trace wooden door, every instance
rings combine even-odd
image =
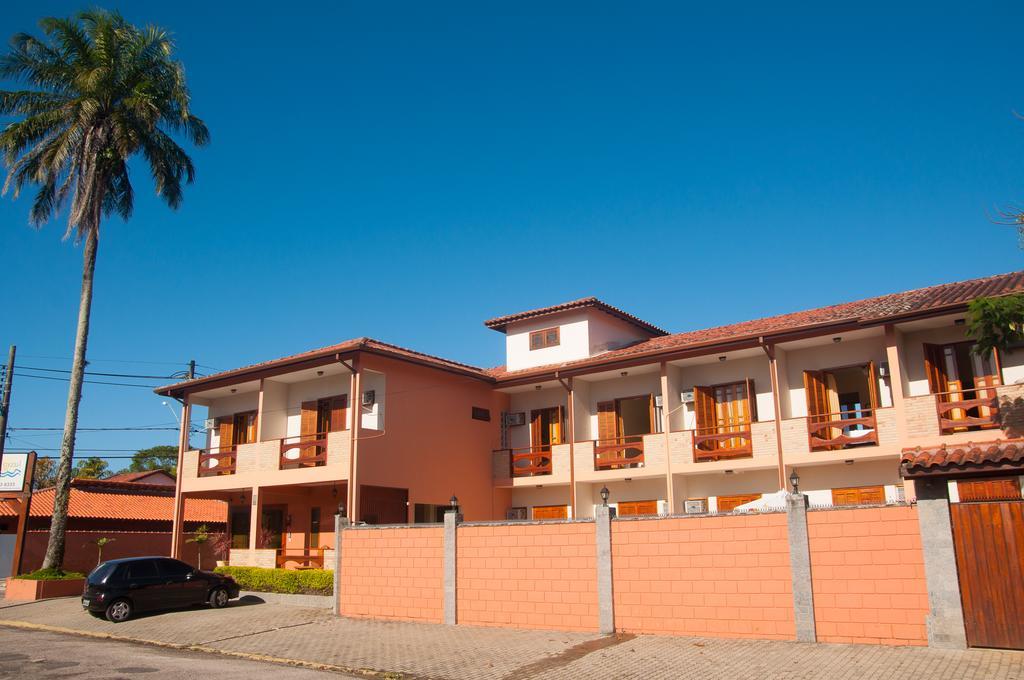
[[[654,515],[658,515],[658,504],[657,500],[647,500],[643,501],[619,502],[617,505],[617,516],[633,516]]]
[[[302,443],[310,442],[317,439],[318,430],[320,423],[321,409],[318,401],[301,402],[300,427],[300,435],[299,442]],[[301,461],[305,458],[315,458],[318,452],[316,446],[307,445],[299,447],[299,465],[304,467],[309,466]]]
[[[219,443],[218,448],[219,452],[228,452],[234,447],[234,416],[223,416],[217,419],[219,439]]]
[[[598,445],[612,445],[616,443],[617,431],[616,405],[614,401],[606,401],[597,403],[598,429]]]
[[[554,505],[552,506],[533,506],[532,510],[533,520],[568,519],[568,507],[564,505]]]
[[[743,494],[717,497],[717,512],[729,512],[741,505],[758,500],[763,496],[758,492],[757,494]]]
[[[1015,477],[971,480],[961,480],[956,483],[960,502],[996,501],[1011,500],[1021,500],[1022,494],[1019,480]]]
[[[1020,586],[1024,578],[1024,501],[1004,501],[1000,502],[955,503],[950,506],[954,541],[967,638],[969,646],[1009,649],[1024,649],[1024,589]]]
[[[872,505],[885,503],[885,497],[884,486],[871,486],[840,488],[836,488],[832,490],[832,497],[833,505],[837,506],[858,505]]]

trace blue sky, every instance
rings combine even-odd
[[[136,23],[153,22],[173,31],[188,74],[195,110],[210,126],[214,143],[193,153],[199,176],[176,213],[158,203],[143,167],[135,170],[136,210],[131,222],[107,221],[102,230],[89,357],[94,371],[166,375],[194,357],[203,367],[224,369],[364,335],[479,365],[502,363],[502,337],[480,324],[487,317],[593,294],[672,331],[698,328],[948,281],[1020,269],[1024,261],[1013,231],[989,221],[995,207],[1024,199],[1024,112],[1024,78],[1019,57],[1021,3],[863,3],[839,7],[752,3],[349,2],[276,4],[189,2],[111,4]],[[27,225],[28,200],[0,199],[0,248],[4,261],[0,344],[17,343],[23,365],[68,369],[80,283],[81,249],[61,240],[62,222],[35,231]],[[143,389],[87,384],[80,422],[85,427],[174,424],[162,400]],[[60,427],[67,391],[63,382],[24,378],[16,381],[11,427]],[[0,18],[0,36],[34,28],[38,16],[73,14],[81,4],[38,0],[8,4]],[[79,448],[120,449],[175,442],[173,432],[80,433]],[[60,433],[15,432],[10,449],[57,447]]]

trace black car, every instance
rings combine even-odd
[[[195,569],[187,563],[167,557],[134,557],[107,561],[99,565],[88,575],[82,598],[82,606],[92,614],[116,623],[127,620],[136,612],[154,610],[182,608],[206,603],[215,608],[225,607],[229,600],[239,596],[239,587],[232,577]]]

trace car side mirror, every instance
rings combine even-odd
[[[186,579],[188,580],[192,580],[196,575],[196,571],[193,570],[186,575]]]

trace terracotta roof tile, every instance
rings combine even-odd
[[[540,317],[571,310],[591,307],[597,309],[629,323],[652,335],[659,336],[668,334],[666,331],[622,310],[591,296],[551,306],[516,313],[493,318],[483,322],[486,327],[504,332],[505,328],[511,323]]]
[[[796,312],[779,315],[722,326],[667,335],[601,354],[591,358],[510,372],[501,367],[489,369],[488,374],[499,380],[511,379],[536,373],[549,372],[558,368],[566,368],[630,358],[640,355],[653,354],[764,336],[842,322],[869,323],[913,313],[940,310],[946,307],[963,305],[978,297],[1001,295],[1024,291],[1024,270],[984,278],[945,284]]]
[[[72,484],[69,506],[69,517],[80,518],[149,521],[169,521],[173,520],[174,489],[165,486],[103,480],[85,480],[75,479]],[[186,499],[185,510],[185,522],[224,523],[227,518],[227,506],[225,502],[212,499]],[[54,487],[33,492],[30,517],[48,518],[52,513],[55,491]],[[0,501],[0,516],[17,516],[17,506],[10,501]]]
[[[944,444],[936,447],[904,449],[901,460],[901,466],[904,476],[911,477],[929,474],[936,474],[998,468],[1002,466],[1018,466],[1024,472],[1024,439],[1011,439],[951,446]]]
[[[164,485],[174,485],[173,477],[167,472],[163,470],[145,470],[147,471],[129,472],[124,472],[110,476],[104,481],[121,482],[134,482],[148,478],[157,477],[161,480],[149,483]]]

